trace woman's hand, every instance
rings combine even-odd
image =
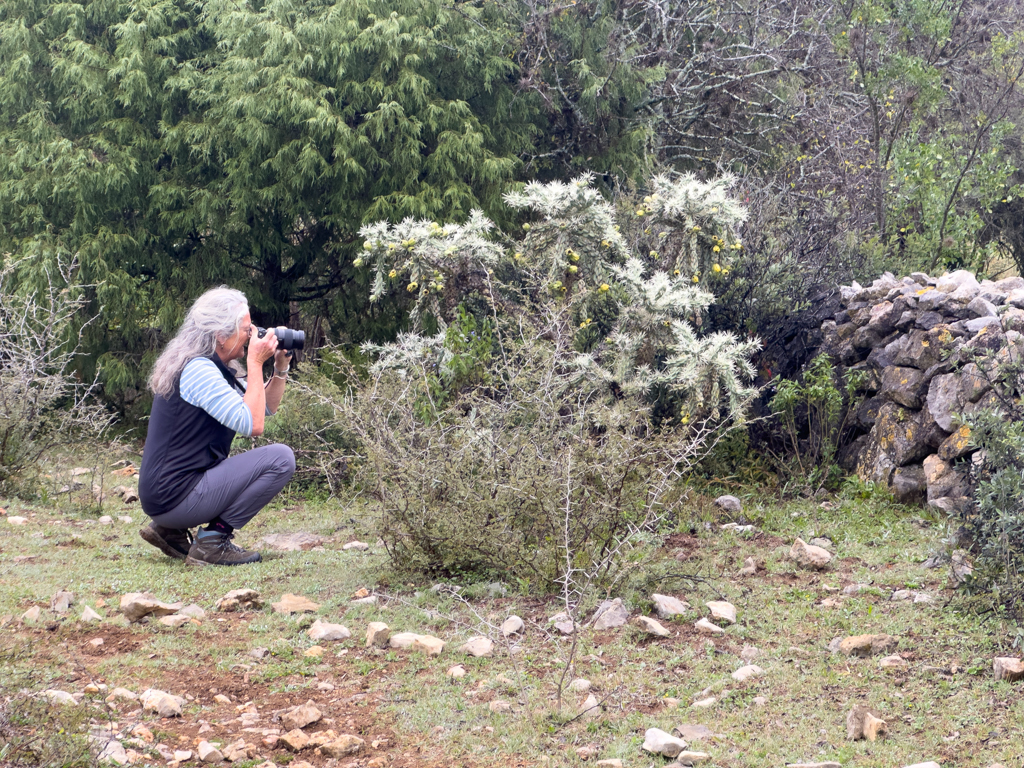
[[[274,366],[276,371],[281,372],[285,372],[290,368],[291,358],[291,352],[288,350],[278,348],[274,355]]]
[[[247,356],[247,361],[250,366],[258,366],[261,368],[264,362],[274,356],[278,346],[279,342],[273,330],[269,328],[262,338],[255,335],[249,341]]]

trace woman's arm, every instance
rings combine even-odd
[[[262,369],[263,363],[274,355],[278,345],[278,340],[272,330],[268,330],[262,338],[254,336],[249,343],[247,354],[247,370],[250,376],[262,377]],[[243,400],[251,412],[253,421],[252,436],[258,436],[263,433],[267,406],[267,397],[265,387],[257,385],[247,387]]]

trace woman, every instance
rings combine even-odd
[[[290,364],[287,350],[277,350],[278,340],[272,331],[255,339],[246,297],[241,292],[222,286],[204,293],[191,307],[180,330],[157,360],[149,381],[154,397],[140,473],[139,494],[143,509],[153,520],[139,532],[142,538],[172,558],[184,559],[188,565],[234,565],[260,561],[259,553],[246,551],[232,543],[233,532],[251,520],[286,484],[295,470],[294,452],[283,444],[268,445],[228,458],[234,434],[257,436],[263,433],[265,415],[274,413],[281,401]],[[264,361],[274,357],[274,374],[264,386],[249,386],[237,377],[238,361],[245,356],[250,375],[261,378]],[[205,524],[193,540],[188,529]]]

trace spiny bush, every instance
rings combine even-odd
[[[363,228],[366,267],[373,270],[374,297],[397,288],[414,295],[413,329],[392,344],[363,346],[374,360],[366,380],[349,398],[331,398],[338,423],[345,423],[359,437],[361,486],[382,504],[382,538],[396,564],[439,573],[495,574],[523,579],[539,588],[572,591],[621,576],[631,553],[679,511],[678,481],[725,429],[739,424],[753,392],[745,382],[753,375],[748,360],[758,343],[723,333],[700,335],[696,324],[715,296],[700,285],[704,269],[720,275],[739,252],[734,227],[742,218],[742,209],[724,195],[727,180],[704,184],[693,178],[654,180],[654,193],[630,209],[631,225],[665,245],[640,257],[630,253],[617,213],[584,176],[569,183],[531,184],[505,201],[530,217],[521,240],[501,243],[488,220],[476,213],[460,227],[412,220]]]

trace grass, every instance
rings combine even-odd
[[[618,594],[633,612],[651,616],[650,591],[674,594],[690,601],[692,613],[666,622],[674,636],[655,641],[634,628],[581,632],[576,645],[551,631],[546,619],[563,608],[555,599],[526,594],[515,584],[466,583],[459,596],[391,570],[381,550],[342,552],[341,545],[354,538],[374,543],[373,510],[360,500],[288,500],[261,513],[238,537],[245,546],[270,533],[306,531],[330,537],[323,550],[274,554],[258,564],[234,569],[192,569],[162,556],[136,536],[144,517],[137,506],[86,511],[0,500],[7,513],[30,517],[27,526],[0,525],[0,616],[10,616],[0,633],[0,693],[19,714],[0,725],[1,764],[89,761],[82,738],[46,751],[25,743],[32,729],[70,713],[54,713],[18,692],[53,687],[76,693],[92,680],[140,692],[149,686],[192,697],[182,718],[162,721],[123,709],[113,714],[121,727],[141,720],[175,748],[196,742],[201,721],[215,723],[218,740],[254,739],[264,756],[283,766],[291,756],[240,730],[234,708],[215,704],[210,689],[227,692],[234,702],[254,701],[270,728],[270,713],[314,698],[338,731],[362,733],[368,745],[361,759],[386,758],[388,765],[577,765],[577,748],[591,747],[598,758],[621,758],[628,767],[669,763],[640,751],[646,728],[706,724],[717,736],[691,745],[712,755],[711,765],[735,768],[835,760],[846,766],[900,766],[933,759],[944,766],[1016,765],[1024,740],[1016,726],[1024,715],[1019,685],[992,680],[992,657],[1015,654],[1016,625],[994,613],[982,616],[961,611],[942,570],[923,569],[922,562],[942,543],[943,526],[881,498],[831,498],[825,509],[816,501],[779,503],[754,490],[744,500],[744,515],[759,527],[756,535],[721,530],[719,514],[701,497],[634,581]],[[170,630],[152,623],[128,625],[115,610],[122,593],[148,590],[164,601],[197,602],[209,612],[201,624]],[[314,618],[277,616],[268,605],[286,591],[306,596],[322,605],[316,616],[349,626],[352,639],[327,645],[320,660],[302,655],[313,643],[304,632]],[[435,634],[449,643],[441,658],[363,647],[362,637],[369,621],[384,621],[394,630]],[[897,636],[906,667],[887,671],[874,659],[851,659],[828,651],[829,641],[850,635],[882,632]],[[798,570],[786,555],[795,536],[831,538],[836,562],[823,574]],[[860,702],[889,723],[888,735],[877,743],[846,741],[845,714]],[[692,628],[708,601],[724,598],[738,606],[739,620],[721,637],[708,638]],[[257,589],[268,604],[262,611],[220,615],[212,609],[220,595],[240,587]],[[596,718],[576,717],[585,694],[558,688],[577,676],[589,679],[603,710]],[[458,646],[476,634],[489,634],[499,643],[495,658],[473,659],[457,652]],[[512,612],[528,625],[513,654],[494,630]],[[763,677],[739,684],[730,678],[745,653],[767,671]],[[75,604],[64,618],[48,612],[49,597],[60,588],[75,593]],[[378,591],[381,604],[353,606],[350,598],[362,586]],[[87,627],[76,620],[84,605],[98,606],[105,622]],[[892,601],[898,589],[923,590],[933,602]],[[34,604],[44,609],[37,625],[23,625],[17,617]],[[745,557],[754,557],[762,568],[756,577],[738,578]],[[720,700],[710,709],[692,709],[692,701],[711,694]],[[493,714],[487,705],[500,698],[513,705],[509,714]],[[447,669],[460,662],[469,672],[461,681],[448,678]],[[327,759],[306,751],[297,757],[322,767]],[[80,715],[64,728],[80,731],[88,720]],[[249,655],[255,646],[271,649],[262,661]],[[115,516],[111,526],[96,522],[102,511]],[[106,638],[99,652],[87,645],[94,637]]]

